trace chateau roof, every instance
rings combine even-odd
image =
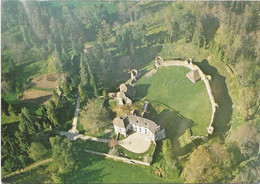
[[[156,123],[148,119],[133,115],[129,115],[125,118],[127,122],[127,123],[132,124],[136,126],[145,127],[149,129],[153,134],[155,134],[158,126]]]
[[[126,128],[128,124],[133,124],[133,125],[147,128],[154,134],[158,133],[157,132],[157,129],[158,125],[154,122],[151,120],[137,116],[133,115],[127,115],[123,118],[116,118],[113,120],[113,124],[117,126],[122,128]]]
[[[118,118],[114,118],[113,123],[115,125],[122,128],[126,128],[128,124],[127,125],[127,121],[124,121],[125,117],[124,119],[120,118],[116,117]]]

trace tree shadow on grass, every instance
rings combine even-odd
[[[45,95],[47,96],[42,96],[40,97],[27,99],[23,100],[25,103],[29,103],[42,104],[50,99],[52,95]]]
[[[137,100],[144,98],[148,93],[148,90],[150,86],[150,84],[139,84],[135,86],[136,91],[136,95],[135,95]]]
[[[178,156],[186,154],[192,150],[190,149],[194,149],[192,144],[189,146],[181,147],[179,140],[180,137],[195,124],[194,123],[193,121],[180,115],[178,111],[167,109],[165,109],[158,114],[157,113],[156,109],[150,105],[148,110],[148,114],[149,118],[155,121],[159,124],[164,128],[166,133],[166,137],[172,141],[173,147],[173,151],[176,156]]]
[[[106,159],[102,156],[96,155],[89,153],[85,152],[84,150],[80,150],[81,152],[79,155],[79,169],[74,171],[69,172],[65,174],[63,174],[62,178],[64,179],[64,183],[99,183],[103,182],[103,178],[107,175],[110,173],[104,173],[103,169],[102,168],[92,169],[92,165],[96,164],[101,161],[105,160]]]
[[[103,169],[102,168],[100,169],[90,169],[84,170],[86,169],[80,169],[76,171],[70,172],[62,175],[62,176],[64,183],[101,183],[103,182],[103,178],[108,174],[104,174],[103,171]]]
[[[154,60],[154,59],[162,49],[162,47],[161,45],[157,45],[157,46],[152,45],[150,46],[145,47],[141,47],[137,49],[136,50],[135,54],[132,58],[132,59],[134,63],[134,67],[139,70],[143,68],[149,64],[150,64],[150,62]]]
[[[156,42],[161,43],[159,44],[163,44],[165,40],[165,38],[168,34],[167,35],[167,31],[160,31],[158,32],[150,35],[146,38],[149,40],[149,44],[150,46],[154,44],[156,44]],[[157,25],[158,28],[160,25]],[[154,28],[156,28],[155,26]]]
[[[14,136],[16,131],[18,130],[19,122],[20,121],[16,121],[14,122],[3,124],[1,126],[1,131],[7,131],[9,134]]]
[[[231,119],[233,109],[232,108],[232,104],[233,104],[230,96],[229,95],[227,87],[225,80],[226,79],[225,77],[220,75],[215,67],[209,65],[208,61],[204,59],[202,62],[196,62],[196,63],[201,69],[205,74],[213,76],[212,77],[212,81],[211,79],[210,83],[212,90],[213,95],[217,104],[218,104],[219,108],[217,108],[217,109],[213,123],[214,131],[215,134],[222,134],[226,133],[229,129],[230,127],[229,123]]]

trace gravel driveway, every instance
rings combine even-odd
[[[151,140],[149,136],[145,134],[139,133],[138,134],[137,132],[132,134],[125,139],[120,141],[118,141],[118,144],[128,150],[135,153],[142,153],[146,152],[149,148],[151,143]]]

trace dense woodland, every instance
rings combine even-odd
[[[2,1],[2,5],[1,96],[1,111],[2,117],[15,117],[12,123],[1,122],[1,141],[2,145],[1,154],[2,172],[7,174],[25,167],[41,159],[52,157],[56,161],[49,167],[53,177],[49,182],[61,182],[60,173],[65,173],[79,168],[79,160],[77,159],[74,145],[66,139],[56,136],[56,130],[64,130],[69,128],[65,122],[73,116],[72,100],[77,98],[78,92],[83,104],[103,96],[103,100],[107,101],[107,92],[115,89],[124,79],[123,74],[127,74],[127,69],[135,68],[140,69],[149,64],[162,49],[170,51],[173,45],[186,45],[200,52],[206,52],[216,59],[210,64],[217,68],[221,74],[225,76],[228,92],[232,100],[232,116],[227,131],[211,135],[208,140],[199,144],[186,155],[181,158],[175,156],[172,152],[172,143],[167,139],[163,141],[158,148],[163,152],[164,162],[151,167],[151,173],[158,176],[167,178],[171,172],[176,172],[188,182],[260,182],[260,176],[260,93],[260,2],[238,2],[234,1],[222,2],[97,2],[16,2]],[[58,86],[54,91],[48,105],[29,105],[19,101],[23,93],[28,87],[33,75],[43,66],[46,73],[54,71],[58,74]],[[34,62],[38,64],[33,68],[28,68],[27,72],[17,76],[22,69]],[[104,115],[110,118],[109,112],[105,110]],[[199,57],[194,57],[195,61],[200,62]],[[174,59],[168,54],[168,59]],[[121,63],[119,58],[125,58]],[[186,53],[193,52],[189,49]],[[98,113],[91,110],[93,114]]]

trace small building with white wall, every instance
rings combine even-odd
[[[120,105],[128,104],[132,104],[135,97],[135,95],[136,91],[132,85],[122,83],[119,87],[120,89],[120,93],[119,91],[116,95],[117,99],[117,103]]]

